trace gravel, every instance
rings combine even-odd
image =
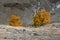
[[[30,27],[25,27],[27,28],[23,27],[18,27],[20,28],[16,27],[15,27],[7,25],[0,25],[0,40],[60,40],[60,27],[56,27],[60,25],[60,23],[51,23],[53,24],[48,24],[44,26],[41,26],[36,28],[32,27],[34,28]],[[53,25],[54,25],[54,26],[53,27]]]

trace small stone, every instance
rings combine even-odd
[[[23,29],[23,32],[27,30]]]
[[[4,39],[7,39],[7,37],[4,37]]]

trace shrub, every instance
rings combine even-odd
[[[12,15],[10,19],[9,24],[11,26],[22,26],[21,20],[19,16],[13,15]]]
[[[44,25],[50,23],[51,19],[50,21],[50,12],[49,12],[45,10],[41,11],[39,9],[36,13],[36,14],[33,19],[33,23],[34,21],[33,25],[35,26],[39,26]]]
[[[51,21],[50,16],[50,12],[49,12],[45,10],[44,10],[42,14],[43,18],[44,16],[43,23],[44,24],[49,24]]]

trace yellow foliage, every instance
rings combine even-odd
[[[19,16],[13,15],[12,15],[10,19],[9,24],[11,26],[22,26],[21,20]]]
[[[50,16],[50,12],[46,11],[47,10],[42,11],[42,12],[38,10],[36,13],[36,14],[33,19],[34,25],[35,26],[39,26],[50,23],[51,21]]]
[[[42,11],[45,13],[43,13],[44,21],[46,24],[51,22],[50,16],[50,12],[46,11]]]

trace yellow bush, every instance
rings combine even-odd
[[[38,10],[36,13],[36,14],[33,19],[34,24],[32,25],[37,26],[39,26],[50,23],[51,19],[50,21],[50,12],[46,11],[47,10],[42,11],[42,12]]]
[[[19,16],[13,15],[12,15],[10,19],[9,24],[11,26],[22,26],[21,20]]]
[[[47,24],[51,22],[50,16],[50,12],[47,11],[45,9],[42,14],[44,15],[42,15],[44,18],[43,24]]]

